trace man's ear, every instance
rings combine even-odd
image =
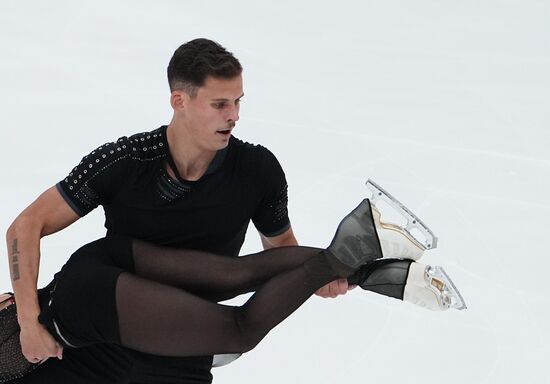
[[[184,92],[180,90],[175,90],[171,92],[170,101],[170,103],[172,107],[175,111],[183,111],[185,108],[188,101],[189,96]]]

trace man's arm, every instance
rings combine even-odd
[[[287,231],[280,235],[273,237],[266,237],[260,233],[262,244],[265,250],[276,247],[289,246],[297,246],[298,242],[291,227]],[[349,290],[354,288],[353,286],[349,286],[346,279],[339,279],[330,283],[319,289],[315,294],[324,298],[334,298],[345,293]]]
[[[272,248],[280,247],[285,246],[297,246],[298,244],[297,240],[293,232],[292,228],[289,228],[288,230],[280,235],[272,237],[267,237],[260,233],[262,243],[264,250]]]
[[[15,294],[18,310],[18,319],[21,329],[21,338],[23,354],[30,362],[37,362],[31,359],[43,359],[54,356],[60,357],[61,352],[55,341],[38,321],[38,316],[40,312],[37,293],[37,285],[40,257],[40,239],[45,236],[56,232],[75,222],[79,217],[62,198],[55,186],[48,189],[41,195],[16,218],[9,228],[6,235],[12,286]]]

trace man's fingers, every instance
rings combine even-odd
[[[56,357],[62,360],[63,347],[57,343],[56,343],[53,349],[48,348],[40,351],[38,350],[27,352],[22,352],[26,360],[33,364],[38,364],[44,362],[51,357]]]
[[[340,279],[338,280],[337,281],[337,293],[338,295],[342,295],[346,293],[348,289],[348,284],[347,279]]]
[[[325,285],[317,291],[318,294],[323,297],[329,297],[330,293],[330,285]]]
[[[350,289],[348,284],[347,279],[339,279],[330,283],[319,289],[315,294],[324,298],[335,298],[340,295],[344,294]]]
[[[48,358],[31,357],[29,357],[25,356],[25,357],[30,363],[35,364],[41,363],[43,361],[47,359]]]
[[[324,298],[328,298],[330,294],[329,287],[327,284],[326,286],[324,286],[317,291],[316,294],[317,295]]]

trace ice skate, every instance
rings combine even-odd
[[[370,199],[372,210],[372,214],[379,238],[382,251],[384,257],[399,258],[403,258],[417,260],[422,256],[424,251],[437,247],[437,238],[427,226],[406,207],[391,195],[371,180],[369,179],[366,184],[372,193]],[[393,214],[397,214],[397,218],[384,217]],[[391,213],[387,210],[381,210],[385,208],[391,209]]]
[[[368,262],[383,257],[372,214],[371,205],[368,199],[364,199],[359,205],[340,222],[335,235],[327,250],[337,261],[345,266],[345,271],[337,266],[334,268],[343,271],[342,276],[347,272],[352,272]]]
[[[383,259],[377,260],[362,267],[348,279],[348,284],[357,285],[366,290],[412,303],[424,308],[432,310],[446,310],[450,308],[461,310],[466,308],[464,300],[448,276],[440,266],[433,267],[405,259]]]
[[[403,300],[431,310],[446,310],[450,308],[462,310],[467,308],[464,300],[460,293],[442,267],[438,266],[431,266],[413,262],[410,267],[403,295]]]
[[[368,262],[380,258],[402,258],[418,260],[425,250],[437,247],[437,239],[430,229],[407,208],[396,199],[370,179],[365,183],[372,193],[370,199],[365,199],[349,214],[341,221],[334,238],[328,249],[340,262],[353,269],[357,269]],[[385,213],[390,213],[380,208],[390,207],[400,217],[394,222],[385,219]]]

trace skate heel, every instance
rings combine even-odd
[[[399,226],[389,223],[385,223],[381,221],[381,214],[374,206],[372,208],[373,219],[379,236],[382,252],[385,258],[399,258],[417,260],[421,258],[425,249],[417,240]]]
[[[403,300],[418,305],[427,309],[439,311],[446,310],[450,308],[462,310],[467,308],[464,300],[457,288],[442,267],[425,265],[420,263],[412,263],[410,267],[404,292]]]

